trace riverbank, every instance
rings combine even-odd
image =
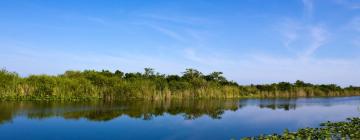
[[[27,77],[20,77],[17,73],[4,70],[0,70],[0,100],[93,100],[122,100],[139,99],[152,100],[175,99],[225,99],[248,98],[285,98],[308,97],[326,97],[349,96],[360,96],[360,87],[349,86],[344,88],[334,84],[327,84],[317,85],[303,82],[299,80],[294,83],[284,82],[260,85],[240,85],[233,81],[230,81],[223,77],[221,72],[213,72],[206,75],[194,69],[188,69],[181,75],[165,75],[154,72],[153,69],[146,68],[144,73],[124,73],[118,70],[114,72],[106,71],[96,71],[92,70],[78,71],[67,71],[63,74],[57,75],[31,75]]]

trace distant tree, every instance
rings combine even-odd
[[[138,79],[142,77],[142,74],[138,72],[134,73],[126,73],[125,75],[125,79]]]
[[[108,70],[102,70],[100,73],[100,74],[105,76],[108,77],[112,77],[113,75],[113,73]]]
[[[168,75],[166,78],[168,82],[173,81],[180,81],[181,77],[177,75]]]
[[[287,91],[291,89],[292,85],[288,82],[281,82],[277,84],[278,89],[282,91]]]
[[[305,82],[301,81],[302,80],[298,80],[295,82],[295,86],[298,87],[304,87],[305,86]]]
[[[300,80],[298,80],[293,84],[297,87],[312,87],[313,85],[309,83],[306,83]]]
[[[144,68],[145,72],[144,71],[144,76],[147,77],[154,76],[155,74],[155,72],[153,68]]]
[[[224,73],[220,72],[214,72],[210,73],[210,74],[205,76],[205,79],[208,81],[212,81],[223,82],[227,81],[225,77],[221,75]]]
[[[116,70],[114,74],[116,76],[121,78],[125,75],[124,74],[122,71],[118,70]]]
[[[182,77],[189,80],[189,79],[193,79],[198,78],[202,76],[202,73],[195,69],[189,68],[184,72],[183,71],[183,76]]]

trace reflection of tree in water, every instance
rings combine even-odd
[[[260,102],[259,107],[262,108],[269,108],[273,110],[279,109],[283,109],[287,111],[291,109],[294,110],[296,109],[296,100],[290,100],[278,99],[275,99],[271,100],[260,100]]]
[[[182,115],[186,119],[196,119],[202,116],[208,116],[214,119],[220,119],[223,113],[228,110],[235,111],[243,107],[250,105],[254,105],[261,108],[280,109],[287,110],[296,109],[296,107],[304,103],[307,105],[308,101],[303,102],[303,100],[291,99],[253,99],[231,100],[173,100],[147,101],[128,101],[106,102],[95,101],[91,102],[29,102],[0,102],[0,124],[11,121],[15,117],[20,115],[25,116],[31,119],[42,119],[52,117],[61,117],[65,119],[82,119],[84,118],[93,121],[108,121],[121,116],[125,115],[131,118],[134,118],[146,120],[150,120],[155,117],[167,114],[174,115]]]
[[[251,106],[256,106],[260,108],[266,108],[274,110],[281,109],[288,111],[289,110],[295,110],[298,104],[297,99],[278,99],[275,98],[271,99],[243,99],[239,101],[239,108],[246,106],[253,105]]]
[[[15,106],[14,106],[11,104],[1,103],[0,106],[0,124],[2,124],[6,122],[11,121],[17,110],[16,110]]]
[[[164,100],[162,101],[129,101],[107,102],[74,102],[70,103],[58,102],[4,102],[0,103],[0,123],[11,121],[13,117],[20,115],[24,115],[31,119],[42,119],[52,117],[62,117],[66,119],[78,119],[85,118],[94,121],[107,121],[124,115],[135,118],[146,120],[150,120],[154,117],[158,116],[162,116],[166,113],[172,115],[183,115],[185,119],[195,119],[205,115],[215,119],[220,119],[225,110],[238,110],[238,101],[234,100]]]

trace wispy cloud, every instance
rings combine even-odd
[[[299,24],[295,22],[290,20],[285,20],[287,21],[282,22],[280,26],[276,28],[280,28],[280,31],[283,37],[283,44],[286,48],[290,49],[291,48],[290,46],[293,42],[297,40],[299,36],[300,25]]]
[[[317,50],[327,42],[329,34],[327,30],[324,27],[320,26],[313,26],[315,27],[310,27],[309,31],[310,33],[310,47],[307,49],[302,57],[307,58],[314,54],[315,51]]]
[[[326,44],[329,40],[330,32],[326,29],[324,25],[302,24],[301,22],[297,21],[285,21],[280,24],[280,26],[275,27],[280,28],[280,32],[282,37],[282,44],[288,49],[292,51],[300,58],[304,60],[308,58],[313,56],[318,49]]]
[[[171,16],[156,14],[142,14],[144,15],[140,15],[140,17],[143,17],[149,20],[151,20],[163,22],[170,22],[178,24],[193,25],[202,25],[210,23],[209,21],[203,18],[194,17],[190,16],[185,16],[171,15]]]
[[[352,41],[351,39],[352,46],[353,45],[356,47],[360,47],[360,35],[359,37],[360,29],[360,17],[358,16],[354,17],[353,17],[347,25],[345,25],[346,31],[348,32],[352,32],[356,33],[352,36],[351,37]]]
[[[174,15],[170,16],[158,14],[151,14],[147,13],[149,14],[141,14],[137,16],[140,17],[140,21],[134,23],[140,25],[144,25],[153,29],[173,39],[182,43],[185,43],[190,46],[197,46],[202,43],[198,43],[203,42],[204,38],[203,36],[199,35],[202,29],[208,22],[206,19],[189,16],[184,16]]]
[[[187,40],[185,36],[181,35],[180,33],[175,31],[176,30],[172,30],[167,28],[152,24],[153,25],[150,25],[148,26],[156,30],[169,37],[178,41],[182,42],[186,42],[186,40]]]
[[[208,50],[210,48],[207,45],[209,41],[207,37],[208,37],[210,33],[204,30],[203,31],[203,26],[201,28],[197,25],[204,25],[207,21],[205,19],[188,16],[169,16],[150,14],[146,14],[139,17],[145,17],[141,24],[141,25],[145,25],[177,41],[173,43],[179,47],[177,48],[181,53],[182,57],[186,59],[199,64],[208,66],[228,63],[228,61],[221,58],[222,54],[206,51],[209,52],[205,54],[204,50]]]
[[[353,43],[354,46],[359,47],[360,47],[360,37],[358,37],[354,39],[352,43]]]
[[[282,81],[294,81],[299,79],[311,82],[318,83],[334,83],[342,85],[347,85],[351,84],[355,85],[360,84],[355,77],[360,77],[360,75],[355,72],[360,69],[359,58],[353,58],[352,60],[342,59],[331,59],[309,58],[306,62],[298,58],[280,57],[271,55],[263,54],[252,54],[251,57],[247,57],[246,61],[240,61],[234,66],[233,71],[225,71],[225,72],[233,74],[240,79],[245,79],[245,81],[252,81],[252,83],[268,83]]]
[[[231,65],[236,63],[229,59],[228,59],[221,57],[223,56],[218,54],[220,53],[208,53],[207,51],[206,55],[201,55],[204,53],[199,54],[198,51],[193,48],[185,48],[184,51],[184,55],[187,59],[198,63],[203,65],[212,66],[218,66]]]
[[[347,0],[334,0],[335,2],[342,5],[347,7],[351,9],[360,9],[360,2],[359,1]]]
[[[0,56],[0,59],[5,60],[0,62],[0,66],[7,68],[10,70],[15,70],[22,75],[26,76],[30,74],[57,74],[62,73],[67,70],[75,70],[94,69],[99,70],[103,69],[114,70],[119,69],[121,70],[134,72],[135,71],[141,71],[145,67],[152,67],[158,70],[163,70],[160,72],[168,72],[166,73],[174,72],[174,69],[181,70],[185,67],[180,63],[173,63],[172,58],[163,59],[159,56],[139,53],[136,54],[127,52],[123,52],[118,54],[110,54],[98,52],[90,51],[86,51],[78,52],[73,50],[69,51],[63,50],[54,50],[50,48],[46,48],[42,47],[38,48],[29,48],[26,44],[7,44],[8,49],[2,52]]]
[[[107,23],[103,18],[97,17],[90,16],[86,17],[87,20],[93,22],[105,25]]]
[[[310,18],[311,18],[313,13],[314,7],[314,0],[302,0],[304,7],[304,11],[307,17]]]
[[[296,54],[299,59],[305,60],[312,56],[318,49],[326,44],[329,38],[330,32],[324,27],[326,25],[309,22],[313,14],[314,6],[314,0],[302,0],[305,14],[305,18],[296,20],[291,20],[287,19],[281,22],[280,27],[282,38],[284,46],[289,49],[296,50]],[[299,47],[297,48],[290,47],[293,45]]]
[[[360,32],[360,17],[355,17],[350,21],[349,25],[350,29],[352,29],[356,31]]]

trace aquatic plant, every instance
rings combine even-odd
[[[356,140],[360,139],[360,120],[359,116],[354,118],[348,118],[347,121],[337,122],[329,122],[322,123],[320,128],[301,128],[294,132],[290,132],[287,129],[281,134],[262,135],[254,137],[247,137],[242,139],[245,140],[299,140],[306,139],[311,140],[315,139],[328,140],[347,139],[352,140]]]

